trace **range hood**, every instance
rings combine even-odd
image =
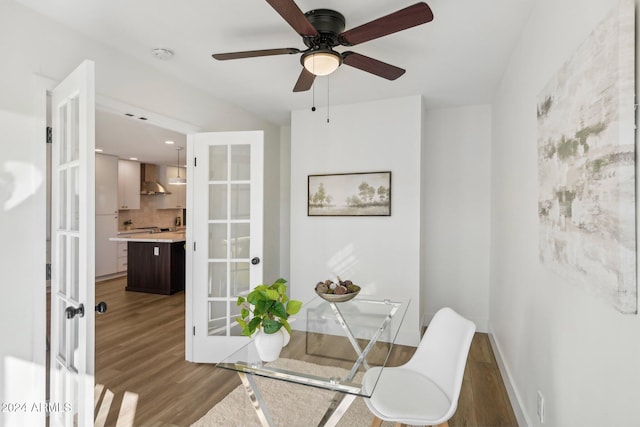
[[[141,181],[141,188],[140,195],[156,195],[171,194],[163,185],[158,182],[157,176],[157,166],[153,164],[146,164],[142,163],[140,167]]]

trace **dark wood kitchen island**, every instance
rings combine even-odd
[[[125,289],[129,291],[163,294],[169,295],[177,292],[184,291],[185,283],[185,240],[184,233],[178,232],[166,232],[162,233],[151,233],[137,234],[124,237],[114,237],[109,240],[127,242],[127,285]]]

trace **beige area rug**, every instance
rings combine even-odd
[[[305,427],[316,426],[322,418],[335,392],[302,385],[255,376],[256,383],[274,422],[279,427]],[[191,427],[260,427],[260,423],[247,395],[241,384],[236,388]],[[339,427],[370,427],[373,417],[361,397],[357,397],[338,424]],[[314,375],[323,376],[345,375],[347,371],[343,369],[318,365],[300,361],[287,360],[289,369],[300,370]],[[384,422],[383,427],[393,426],[393,423]],[[277,366],[279,360],[271,364]]]

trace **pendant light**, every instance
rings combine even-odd
[[[169,184],[172,185],[186,185],[187,182],[186,177],[181,177],[180,174],[180,151],[184,148],[180,147],[176,147],[176,149],[178,153],[178,160],[177,177],[173,177],[169,179]]]

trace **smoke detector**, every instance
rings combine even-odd
[[[156,48],[152,50],[152,54],[157,58],[161,60],[166,60],[171,58],[174,54],[172,50],[164,48]]]

